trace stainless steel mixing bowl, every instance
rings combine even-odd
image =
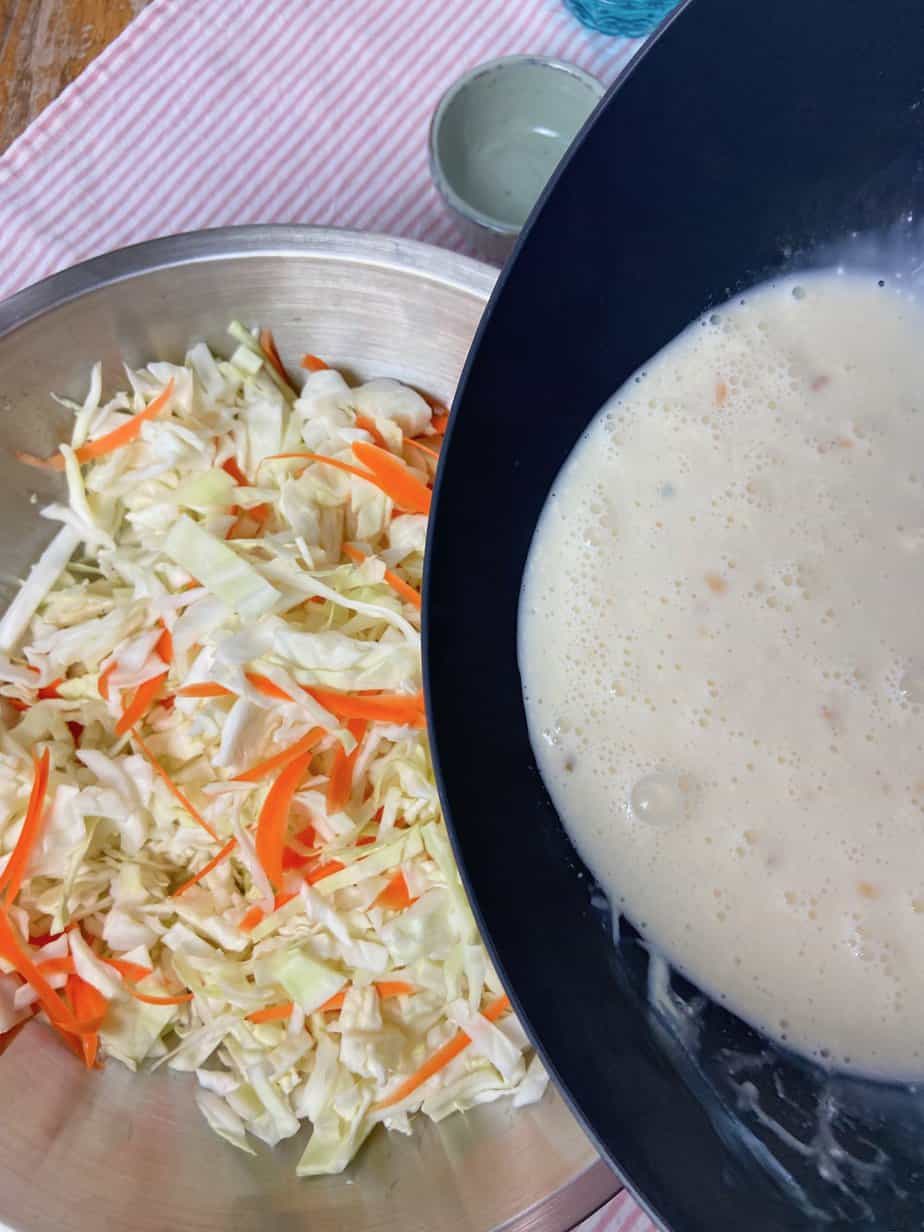
[[[257,1230],[475,1232],[501,1228],[557,1232],[569,1228],[611,1196],[618,1186],[555,1091],[534,1108],[516,1111],[506,1104],[490,1105],[435,1125],[420,1123],[410,1139],[376,1133],[344,1176],[296,1182],[297,1143],[247,1158],[211,1134],[193,1103],[194,1080],[187,1075],[132,1075],[115,1062],[90,1075],[41,1026],[27,1026],[0,1059],[0,1220],[22,1232],[99,1232],[196,1232]],[[419,244],[336,231],[265,227],[224,230],[159,240],[92,261],[27,289],[0,306],[0,609],[7,604],[22,573],[50,536],[53,525],[37,517],[35,501],[53,492],[56,481],[13,461],[13,448],[48,454],[62,434],[63,414],[49,398],[49,391],[82,396],[92,361],[101,358],[109,387],[121,378],[121,362],[179,358],[196,337],[227,353],[226,324],[233,318],[270,325],[287,358],[311,349],[357,376],[392,375],[449,400],[496,274],[487,266]]]

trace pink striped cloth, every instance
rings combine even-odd
[[[457,76],[482,61],[507,54],[538,53],[572,61],[609,84],[635,51],[638,43],[595,35],[582,28],[556,0],[277,0],[154,0],[113,44],[29,127],[0,160],[0,297],[89,256],[156,236],[207,227],[256,222],[299,222],[394,233],[465,251],[465,244],[428,179],[426,136],[430,116],[441,94]],[[584,1224],[580,1232],[653,1232],[654,1226],[624,1192]]]

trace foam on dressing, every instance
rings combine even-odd
[[[535,534],[520,599],[519,654],[530,733],[541,772],[568,833],[611,900],[685,974],[767,1034],[830,1064],[900,1078],[924,1073],[924,311],[915,300],[868,276],[828,272],[764,285],[695,323],[624,387],[592,421],[553,486]]]

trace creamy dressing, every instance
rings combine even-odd
[[[611,899],[674,964],[733,1010],[775,1038],[833,1065],[897,1077],[924,1073],[924,311],[914,300],[871,277],[829,272],[762,286],[695,323],[620,391],[595,418],[557,478],[536,531],[520,597],[519,655],[530,734],[546,785],[575,845]]]

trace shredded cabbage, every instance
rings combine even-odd
[[[127,373],[128,388],[104,402],[98,364],[83,404],[64,402],[74,415],[71,445],[62,447],[68,498],[44,512],[63,524],[0,622],[0,855],[0,886],[18,880],[16,896],[0,912],[36,964],[49,963],[45,991],[32,985],[16,951],[0,943],[0,1033],[34,1014],[60,1019],[48,997],[69,996],[87,1061],[98,1052],[132,1068],[168,1066],[196,1074],[201,1113],[214,1132],[243,1151],[292,1137],[307,1120],[313,1129],[296,1171],[304,1176],[342,1171],[377,1124],[407,1134],[415,1110],[435,1119],[507,1095],[517,1106],[540,1099],[548,1080],[504,999],[461,885],[440,811],[421,706],[420,612],[406,588],[420,589],[427,517],[403,511],[379,484],[311,460],[275,456],[311,452],[357,467],[352,444],[377,437],[420,483],[433,478],[426,451],[404,448],[413,436],[438,446],[428,401],[395,380],[378,380],[353,388],[332,369],[310,374],[296,392],[260,338],[235,322],[230,361],[196,342],[182,365],[159,363]],[[78,450],[127,424],[173,382],[168,404],[117,447],[82,465]],[[48,794],[33,802],[37,761],[48,750]],[[385,710],[362,718],[370,694]]]

